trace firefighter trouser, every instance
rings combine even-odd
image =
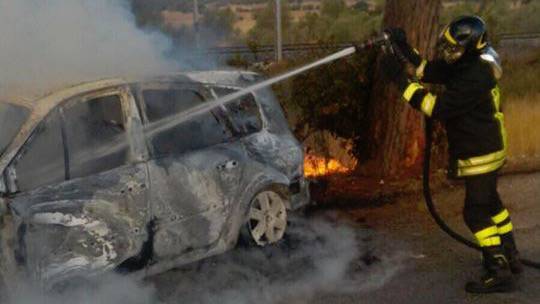
[[[497,191],[497,180],[498,170],[485,174],[467,177],[465,179],[466,195],[463,213],[465,222],[474,235],[480,246],[484,247],[497,246],[501,245],[501,236],[510,233],[513,229],[509,213],[504,207]]]

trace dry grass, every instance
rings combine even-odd
[[[539,126],[540,120],[540,93],[533,93],[520,97],[517,96],[506,98],[503,102],[505,117],[505,122],[508,134],[509,142],[509,157],[513,162],[517,162],[540,158],[540,130]]]

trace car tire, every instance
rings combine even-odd
[[[264,246],[276,244],[282,240],[285,234],[288,225],[287,200],[279,192],[268,189],[260,192],[253,197],[249,205],[246,218],[246,222],[241,231],[241,244],[249,245]]]

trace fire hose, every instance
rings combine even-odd
[[[430,214],[440,228],[442,230],[456,241],[468,247],[478,251],[483,251],[482,247],[478,244],[461,235],[448,226],[448,224],[442,219],[435,206],[432,196],[430,185],[430,176],[431,154],[433,139],[433,122],[431,118],[425,117],[425,143],[423,163],[423,178],[422,182],[423,186],[423,195],[425,199],[425,202]],[[377,46],[382,47],[383,52],[387,53],[389,52],[396,56],[401,62],[406,62],[407,60],[400,50],[393,47],[387,33],[384,33],[376,39],[368,40],[364,43],[356,46],[356,49],[368,49]],[[523,265],[540,270],[540,262],[531,261],[530,259],[519,258]]]
[[[431,154],[433,138],[433,123],[432,119],[426,117],[425,122],[425,143],[423,165],[423,193],[427,207],[431,215],[439,227],[452,238],[468,247],[482,252],[482,249],[479,245],[456,232],[451,228],[448,225],[441,217],[437,211],[434,203],[432,197],[430,185],[430,174]],[[519,258],[523,265],[533,268],[540,269],[540,263],[526,259]]]

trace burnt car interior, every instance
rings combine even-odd
[[[229,131],[221,124],[214,110],[210,112],[205,113],[181,123],[175,127],[160,133],[154,136],[150,139],[154,157],[160,157],[171,153],[178,154],[199,149],[216,144],[226,142],[229,136]],[[147,121],[151,123],[158,121],[185,111],[205,101],[204,97],[193,89],[187,88],[181,88],[169,87],[171,88],[153,89],[146,89],[142,91],[145,113]]]
[[[124,165],[127,160],[127,144],[119,151],[105,155],[96,152],[100,149],[120,140],[126,141],[124,120],[122,110],[121,99],[119,95],[111,95],[85,100],[76,99],[68,101],[60,107],[52,111],[38,126],[36,130],[22,148],[12,164],[16,174],[16,180],[17,192],[23,192],[74,178],[83,177],[102,172]],[[42,164],[44,160],[48,160],[46,164]]]
[[[63,113],[68,152],[66,155],[70,158],[66,163],[66,171],[68,175],[66,179],[82,177],[109,170],[118,167],[127,163],[128,158],[127,151],[128,153],[127,145],[117,151],[101,155],[104,153],[99,153],[99,149],[115,143],[115,141],[126,140],[126,130],[122,112],[121,97],[118,95],[111,95],[93,99],[83,102],[71,101],[62,107]],[[88,157],[89,153],[92,157]]]
[[[230,117],[233,121],[235,135],[240,136],[248,135],[261,130],[262,126],[262,120],[260,115],[259,108],[252,93],[239,98],[239,100],[228,103],[225,107]],[[215,94],[219,97],[227,95],[236,92],[236,89],[214,86],[212,89]]]

